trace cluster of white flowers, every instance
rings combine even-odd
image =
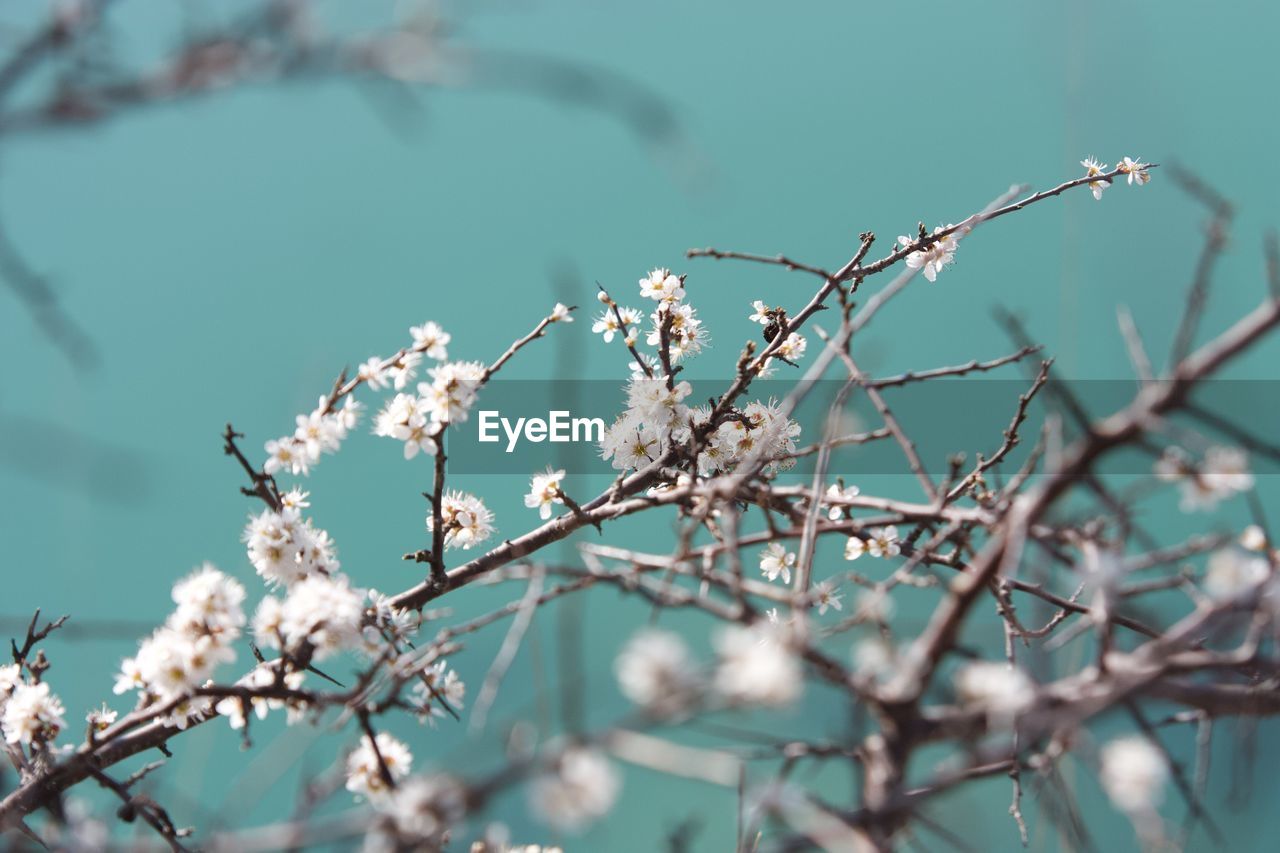
[[[1183,449],[1176,447],[1168,447],[1154,466],[1156,475],[1161,481],[1179,484],[1181,494],[1181,507],[1183,511],[1212,510],[1223,500],[1253,488],[1254,478],[1249,469],[1247,453],[1237,448],[1216,446],[1207,450],[1202,461],[1198,463]]]
[[[1142,736],[1132,736],[1110,741],[1100,752],[1100,779],[1105,790],[1115,805],[1131,815],[1149,816],[1160,803],[1169,774],[1169,768],[1162,752]]]
[[[133,689],[139,691],[144,704],[171,701],[206,683],[218,665],[235,660],[234,641],[239,638],[246,620],[243,609],[245,590],[240,583],[207,564],[174,585],[172,596],[177,606],[164,625],[142,642],[136,655],[123,661],[114,689],[117,695]],[[169,720],[180,726],[208,709],[209,703],[202,701],[183,701],[175,709]]]
[[[872,531],[866,540],[856,535],[850,536],[846,543],[844,554],[846,560],[855,560],[859,558],[865,553],[877,558],[897,557],[901,550],[898,538],[898,530],[896,525],[889,525]]]
[[[565,476],[565,469],[553,470],[549,465],[545,473],[535,474],[532,478],[529,493],[525,496],[524,501],[526,507],[539,509],[540,518],[544,520],[549,519],[553,511],[553,505],[564,505],[564,499],[561,490],[561,483]]]
[[[446,715],[438,703],[445,702],[455,713],[463,708],[466,694],[466,685],[454,670],[450,669],[445,660],[440,660],[423,668],[415,677],[413,691],[415,702],[419,710],[420,719],[433,725],[436,718]]]
[[[429,320],[420,326],[411,327],[410,332],[413,342],[410,347],[388,360],[372,357],[358,367],[357,377],[375,391],[391,386],[398,390],[405,388],[416,376],[416,371],[424,355],[440,362],[447,358],[447,346],[452,337],[437,324]]]
[[[573,746],[562,752],[552,769],[537,778],[529,788],[530,803],[534,812],[551,825],[567,831],[579,831],[609,812],[616,801],[621,787],[621,779],[616,769],[603,753],[593,747]]]
[[[946,266],[954,262],[954,256],[958,246],[958,237],[954,232],[940,236],[953,225],[935,227],[934,234],[937,238],[926,247],[910,252],[905,259],[907,267],[914,270],[921,270],[928,281],[934,282],[939,272]],[[898,242],[903,249],[917,242],[920,238],[912,238],[899,235]]]
[[[494,517],[481,500],[473,495],[454,490],[442,494],[441,507],[441,516],[445,547],[468,550],[486,540],[494,531],[493,521]],[[434,518],[432,514],[427,514],[426,521],[428,531],[434,531]]]
[[[1034,704],[1036,697],[1035,683],[1021,670],[1008,664],[988,661],[975,661],[960,667],[955,676],[955,684],[958,697],[962,703],[984,710],[992,726],[1006,727]]]
[[[833,521],[838,521],[847,515],[847,509],[846,502],[858,496],[861,492],[857,486],[843,486],[839,483],[833,483],[828,488],[825,494],[826,501],[829,505],[828,512],[828,518]]]
[[[1149,165],[1125,156],[1118,166],[1120,170],[1128,175],[1128,183],[1142,185],[1150,181]],[[1092,177],[1104,175],[1109,167],[1092,156],[1080,161],[1081,166],[1085,168],[1087,177]],[[1103,192],[1111,185],[1109,180],[1095,180],[1088,183],[1093,196],[1097,200],[1101,200]]]
[[[634,346],[637,341],[640,323],[644,315],[639,310],[623,306],[616,306],[605,293],[601,292],[600,299],[606,305],[600,317],[593,323],[592,333],[601,334],[605,343],[610,343],[617,334],[624,335],[623,341],[628,346]]]
[[[349,397],[341,408],[331,410],[329,397],[321,397],[316,409],[309,414],[296,416],[296,428],[294,434],[267,441],[264,447],[268,457],[263,470],[269,475],[285,472],[295,475],[307,475],[323,453],[335,453],[358,421],[362,405]]]
[[[771,399],[768,403],[755,401],[746,405],[738,415],[721,423],[698,449],[698,473],[704,476],[730,470],[745,460],[766,461],[762,471],[767,477],[794,466],[795,439],[801,431],[799,424],[785,415],[777,402]],[[705,424],[710,416],[709,408],[702,407],[691,410],[691,421],[693,425]],[[692,429],[678,433],[679,440],[690,440]]]
[[[463,422],[474,403],[486,372],[486,366],[480,362],[449,362],[428,370],[432,381],[417,383],[417,396],[400,392],[380,410],[375,419],[374,433],[403,442],[405,459],[411,459],[421,451],[433,456],[437,451],[436,437],[448,424]]]
[[[379,802],[392,793],[394,784],[408,775],[412,764],[412,754],[404,743],[385,732],[379,732],[372,742],[367,735],[362,736],[360,743],[348,756],[346,764],[346,789],[373,802]],[[384,766],[386,775],[392,777],[390,785],[384,775]]]
[[[631,638],[616,659],[614,668],[621,692],[626,698],[658,716],[675,716],[689,709],[698,696],[699,680],[693,659],[684,641],[676,633],[657,629],[645,629]]]
[[[716,689],[729,701],[749,705],[781,706],[790,704],[800,697],[803,687],[802,667],[790,646],[787,627],[767,622],[755,622],[750,628],[730,624],[716,635],[715,645],[719,660],[715,676]]]
[[[365,613],[365,591],[352,588],[344,575],[312,575],[292,585],[283,601],[273,596],[267,596],[260,603],[254,615],[253,626],[255,637],[261,646],[296,652],[305,642],[311,646],[317,661],[345,650],[358,647],[364,638],[362,630]]]
[[[643,467],[665,453],[675,433],[681,429],[690,416],[690,409],[681,402],[693,391],[688,382],[681,382],[668,389],[664,379],[639,376],[631,379],[628,385],[628,409],[605,431],[600,444],[602,458],[612,461],[612,467],[622,471]]]
[[[251,712],[260,720],[265,719],[270,711],[284,707],[288,708],[288,722],[291,724],[300,718],[306,707],[304,702],[265,698],[254,696],[245,701],[238,697],[228,697],[215,704],[215,710],[227,719],[231,729],[242,730],[248,722],[247,714]],[[236,686],[252,689],[261,689],[275,686],[277,679],[277,671],[274,667],[262,665],[256,668],[236,682]],[[301,670],[284,673],[280,680],[285,689],[298,690],[303,686],[304,674]]]
[[[434,850],[445,850],[448,831],[466,815],[466,790],[459,780],[444,773],[410,777],[399,783],[389,796],[379,796],[371,800],[383,815],[384,821],[367,840],[363,849],[368,853],[373,851]]]
[[[1225,548],[1213,553],[1209,558],[1203,585],[1206,593],[1216,600],[1224,601],[1236,599],[1256,589],[1266,581],[1270,574],[1270,564],[1266,558],[1237,548]]]
[[[271,586],[290,586],[310,576],[336,574],[340,566],[336,556],[336,547],[326,530],[315,528],[310,519],[302,517],[301,510],[309,506],[308,493],[293,490],[282,495],[280,513],[269,509],[249,519],[242,535],[247,547],[248,557],[258,574]]]
[[[12,744],[48,746],[66,725],[64,717],[65,709],[59,698],[51,692],[49,684],[44,682],[30,683],[24,680],[18,662],[0,667],[0,729],[7,744]]]
[[[674,445],[692,444],[695,430],[705,430],[711,416],[711,407],[688,407],[684,401],[693,392],[689,382],[669,383],[661,373],[661,361],[648,353],[638,353],[646,369],[632,360],[626,410],[607,428],[600,444],[601,454],[619,472],[641,468],[665,454]],[[799,424],[784,415],[777,403],[756,401],[722,421],[697,446],[698,474],[705,476],[727,470],[747,458],[763,462],[766,475],[791,466]],[[699,352],[707,340],[705,331],[693,308],[685,300],[684,278],[664,269],[656,269],[640,281],[641,295],[659,302],[645,344],[660,348],[663,328],[667,328],[670,360],[675,362]],[[632,322],[639,318],[639,312],[617,306],[604,291],[599,296],[607,308],[593,328],[608,341],[621,330],[615,307],[628,326],[628,344],[636,343]],[[803,356],[807,344],[801,336],[792,334],[777,349],[775,354],[791,362]],[[766,323],[764,303],[756,302],[756,318]]]

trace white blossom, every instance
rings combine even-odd
[[[168,624],[180,630],[193,634],[225,635],[227,641],[234,640],[245,623],[245,616],[242,608],[245,597],[245,589],[239,582],[219,571],[210,562],[174,585],[171,595],[177,607]]]
[[[845,503],[860,494],[859,488],[855,486],[842,487],[838,484],[832,483],[825,492],[825,496],[830,505],[827,513],[830,520],[835,521],[841,519],[845,512]]]
[[[478,362],[450,362],[428,370],[433,381],[429,383],[419,383],[417,387],[421,409],[427,413],[433,422],[442,424],[463,422],[477,398],[477,393],[484,378],[486,366]]]
[[[1215,552],[1209,557],[1204,583],[1205,592],[1211,597],[1218,600],[1230,600],[1235,599],[1257,588],[1266,580],[1270,573],[1269,562],[1263,557],[1234,548],[1225,548]]]
[[[552,322],[557,322],[572,323],[574,319],[571,314],[572,308],[557,302],[548,318]]]
[[[392,822],[397,835],[402,841],[410,843],[414,849],[444,849],[448,831],[466,815],[466,790],[458,780],[448,775],[437,773],[424,776],[412,776],[400,783],[389,797],[380,798],[375,803]],[[402,849],[402,846],[392,845],[390,849]]]
[[[445,426],[432,420],[428,403],[420,398],[406,393],[399,393],[383,407],[375,419],[374,432],[378,435],[392,438],[404,442],[404,459],[412,459],[421,451],[434,456],[438,451],[436,437]]]
[[[481,500],[473,495],[452,490],[442,495],[441,508],[441,515],[445,546],[449,548],[460,548],[468,550],[486,540],[494,531],[493,521],[494,517]],[[434,527],[434,514],[428,514],[426,518],[427,530],[432,531]]]
[[[1135,182],[1140,186],[1146,184],[1150,179],[1150,175],[1148,171],[1149,165],[1141,162],[1140,158],[1134,159],[1126,156],[1117,167],[1122,172],[1128,174],[1128,183],[1132,186]]]
[[[958,243],[955,234],[949,234],[938,238],[925,248],[912,251],[906,258],[906,264],[911,269],[921,269],[925,278],[931,282],[935,281],[938,273],[946,266],[953,262]],[[903,248],[913,245],[917,241],[905,236],[899,236],[898,241]],[[934,229],[934,235],[937,235],[951,226],[940,226]]]
[[[1107,169],[1106,164],[1101,163],[1092,157],[1080,161],[1082,166],[1086,169],[1086,176],[1090,177],[1104,174]],[[1089,187],[1095,200],[1101,200],[1103,192],[1110,185],[1108,181],[1100,180],[1089,182]]]
[[[818,609],[819,615],[825,615],[828,609],[842,610],[842,595],[838,590],[836,584],[830,581],[823,581],[816,584],[812,593],[814,604]]]
[[[844,555],[846,560],[856,560],[865,553],[878,558],[885,558],[898,556],[900,552],[900,545],[898,539],[898,531],[896,525],[889,525],[874,530],[864,539],[856,535],[850,536],[846,543]]]
[[[254,617],[254,631],[260,645],[275,648],[295,649],[305,641],[315,649],[315,660],[321,660],[343,650],[357,646],[362,638],[361,625],[364,615],[363,592],[351,588],[346,578],[340,575],[335,577],[312,575],[293,585],[282,602],[271,595],[263,599]]]
[[[37,684],[20,683],[14,686],[3,706],[3,713],[0,717],[0,727],[3,731],[5,741],[10,744],[30,745],[34,742],[50,743],[66,725],[64,717],[65,709],[60,699],[50,692],[50,684],[42,682]]]
[[[662,716],[675,715],[687,709],[696,695],[698,680],[693,660],[686,645],[679,635],[674,632],[650,628],[638,632],[629,640],[615,661],[614,670],[621,691],[625,697],[636,704]]]
[[[762,325],[766,325],[770,322],[772,313],[771,309],[761,300],[752,301],[753,313],[749,316],[749,320]]]
[[[410,331],[414,344],[414,350],[422,353],[435,360],[440,361],[447,358],[447,346],[451,340],[451,335],[447,333],[435,322],[429,321],[420,326],[411,327]]]
[[[687,414],[688,408],[681,402],[693,391],[689,382],[674,383],[672,388],[668,389],[664,378],[632,378],[628,385],[628,408],[633,417],[651,426],[667,429],[682,421]]]
[[[771,582],[781,576],[784,584],[789,584],[791,580],[791,573],[796,564],[797,558],[795,553],[788,552],[783,544],[779,542],[770,542],[760,556],[760,570]]]
[[[714,639],[719,661],[715,676],[715,687],[730,701],[748,704],[780,706],[795,702],[803,690],[802,669],[795,655],[788,645],[785,630],[780,627],[758,622],[749,627],[735,625],[725,626]]]
[[[565,470],[552,470],[549,465],[546,472],[534,475],[531,481],[530,490],[524,498],[525,507],[539,509],[540,519],[549,519],[553,511],[552,506],[558,504],[563,506],[564,500],[561,494],[561,483],[565,475]]]
[[[674,302],[682,299],[685,293],[682,280],[665,268],[655,268],[644,278],[639,281],[642,296],[662,302]]]
[[[638,310],[627,307],[619,306],[616,311],[609,306],[593,324],[592,333],[602,335],[604,342],[610,343],[616,334],[621,333],[626,334],[637,327],[643,316]],[[618,315],[623,319],[619,324]]]
[[[89,726],[96,732],[100,732],[104,731],[112,725],[118,718],[118,712],[111,709],[104,703],[98,708],[90,710],[86,715],[85,719]]]
[[[1105,790],[1115,805],[1124,811],[1133,814],[1147,814],[1160,804],[1169,773],[1168,765],[1161,751],[1142,736],[1130,736],[1108,742],[1100,751],[1100,779]]]
[[[358,366],[357,378],[366,383],[371,390],[377,390],[387,387],[390,383],[390,379],[382,366],[383,360],[375,356]]]
[[[395,390],[399,391],[404,389],[417,376],[417,367],[421,362],[423,357],[421,353],[416,351],[409,351],[400,356],[396,363],[386,368],[386,374],[390,379]]]
[[[416,703],[422,709],[420,716],[424,721],[433,722],[434,718],[446,714],[437,704],[443,701],[455,712],[460,711],[464,705],[466,694],[466,686],[455,670],[449,668],[446,660],[442,659],[427,666],[418,673],[413,682],[413,691]]]
[[[346,790],[375,802],[389,795],[393,788],[384,777],[383,767],[393,783],[405,778],[411,770],[412,755],[406,745],[386,732],[379,732],[372,742],[367,735],[362,736],[360,743],[348,756],[346,764]]]
[[[530,800],[533,811],[549,824],[566,831],[576,832],[608,813],[613,807],[621,788],[621,777],[603,753],[591,747],[576,746],[565,750],[550,771],[543,774],[530,785]]]
[[[1250,524],[1241,533],[1238,540],[1240,545],[1244,548],[1251,551],[1260,552],[1265,551],[1269,545],[1267,536],[1263,528],[1256,524]]]
[[[972,705],[986,711],[992,725],[1007,726],[1020,714],[1027,710],[1034,704],[1036,696],[1035,684],[1023,671],[1008,664],[988,661],[974,661],[962,666],[955,675],[955,683],[958,697],[965,705]]]
[[[250,519],[242,535],[247,547],[248,556],[256,571],[271,586],[292,584],[304,578],[318,574],[335,574],[340,567],[334,543],[327,532],[314,526],[310,520],[301,518],[297,508],[285,504],[279,514],[268,509]]]
[[[265,445],[267,459],[264,465],[264,472],[269,475],[284,471],[294,475],[305,475],[309,473],[311,460],[306,448],[291,436],[267,441]]]

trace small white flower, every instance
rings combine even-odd
[[[615,312],[614,307],[608,307],[592,325],[592,334],[602,334],[604,342],[610,343],[617,333],[624,332],[624,328],[629,331],[634,330],[641,321],[643,316],[638,310],[620,305]],[[622,322],[618,322],[620,315]]]
[[[880,558],[897,557],[900,552],[900,546],[898,540],[898,528],[894,525],[890,525],[876,529],[866,544],[867,552],[874,557]]]
[[[639,281],[642,296],[666,303],[678,301],[685,295],[682,279],[664,268],[654,268],[647,276]]]
[[[845,511],[844,503],[859,495],[861,490],[856,486],[850,486],[843,488],[838,484],[832,483],[825,492],[826,500],[831,503],[828,513],[829,519],[833,521],[839,520],[843,515]],[[846,559],[855,559],[850,556]]]
[[[663,716],[673,715],[685,710],[696,696],[698,680],[689,649],[677,633],[657,629],[645,629],[634,635],[628,642],[615,661],[614,669],[622,694],[634,703]]]
[[[535,474],[531,481],[530,491],[524,498],[525,506],[529,508],[539,508],[540,519],[547,520],[551,515],[555,504],[563,505],[564,501],[561,492],[561,483],[565,475],[565,470],[552,470],[549,465],[545,473]]]
[[[859,559],[863,554],[867,553],[867,542],[858,536],[852,534],[847,540],[844,551],[844,558],[851,561]]]
[[[7,698],[9,692],[22,682],[21,669],[20,665],[15,663],[0,666],[0,706],[2,706]]]
[[[906,264],[911,269],[921,269],[926,279],[931,282],[935,281],[938,273],[946,266],[953,262],[958,243],[954,233],[939,238],[923,249],[913,251],[906,257]],[[903,248],[910,246],[917,241],[905,236],[901,236],[897,239]],[[951,226],[939,226],[934,229],[934,235],[938,234]]]
[[[0,718],[0,725],[7,743],[29,745],[36,741],[50,743],[66,725],[63,715],[66,710],[59,698],[50,692],[49,683],[42,682],[37,684],[19,684],[14,687],[3,707],[3,714]]]
[[[100,732],[104,731],[117,720],[119,713],[109,708],[104,702],[100,708],[91,710],[86,716],[86,722],[93,728],[95,732]]]
[[[1162,801],[1169,770],[1164,755],[1143,736],[1131,736],[1109,742],[1102,749],[1100,755],[1100,779],[1105,790],[1117,807],[1130,814],[1148,814]]]
[[[788,551],[780,542],[771,542],[763,551],[760,558],[760,570],[771,582],[781,576],[784,584],[789,584],[791,580],[791,573],[796,564],[797,555]]]
[[[715,643],[719,661],[715,676],[715,687],[731,702],[782,707],[798,699],[803,689],[802,668],[786,641],[786,628],[758,622],[747,628],[736,625],[727,626],[716,636]]]
[[[423,357],[421,353],[414,351],[409,351],[400,357],[397,362],[386,369],[386,374],[390,379],[394,389],[398,391],[402,390],[416,377],[417,368]]]
[[[619,775],[607,758],[598,750],[588,747],[572,747],[562,753],[554,768],[534,781],[529,790],[532,810],[549,824],[567,831],[576,832],[608,813],[612,808],[620,792],[621,782]]]
[[[1141,162],[1140,159],[1133,159],[1126,156],[1117,167],[1122,172],[1128,174],[1128,182],[1131,186],[1135,183],[1141,186],[1150,181],[1150,175],[1148,171],[1149,165]]]
[[[856,612],[861,616],[881,624],[887,623],[892,617],[896,608],[894,601],[887,592],[881,589],[862,591],[858,596]]]
[[[312,460],[305,445],[299,442],[292,435],[265,442],[265,449],[268,457],[263,469],[269,476],[281,471],[286,471],[294,475],[308,475]]]
[[[756,300],[751,303],[754,311],[749,317],[750,321],[764,325],[769,324],[771,317],[771,311],[763,301]]]
[[[1107,169],[1106,164],[1099,163],[1094,157],[1090,157],[1080,162],[1086,170],[1086,176],[1094,176],[1104,174]],[[1095,200],[1101,200],[1103,191],[1110,185],[1108,181],[1090,181],[1089,186]]]
[[[449,491],[442,496],[441,515],[445,546],[449,548],[459,547],[468,550],[484,541],[494,532],[493,515],[478,497],[458,491]],[[426,519],[427,528],[430,532],[434,526],[434,514],[429,514]]]
[[[572,323],[574,319],[571,314],[572,309],[565,305],[557,302],[548,318],[552,322],[557,322]]]
[[[382,368],[382,359],[375,356],[360,365],[357,371],[357,378],[365,382],[371,390],[377,390],[387,387],[390,381],[386,371]]]
[[[824,615],[830,607],[838,611],[842,609],[842,595],[834,583],[830,581],[823,581],[815,585],[813,594],[814,605],[818,608],[819,615]]]
[[[1268,545],[1267,537],[1265,532],[1259,525],[1251,524],[1245,528],[1240,535],[1239,540],[1239,544],[1246,549],[1251,551],[1260,552],[1265,551]]]
[[[1215,552],[1209,557],[1204,583],[1205,592],[1212,598],[1222,601],[1235,599],[1246,594],[1260,586],[1267,578],[1270,572],[1268,562],[1265,558],[1233,548],[1226,548]]]
[[[854,666],[858,674],[864,677],[875,679],[891,674],[897,662],[897,651],[882,637],[878,635],[859,641],[853,649]]]
[[[394,783],[407,776],[411,768],[412,756],[406,745],[386,732],[379,732],[372,742],[367,735],[362,737],[359,745],[349,754],[346,765],[346,790],[374,801],[382,799],[391,793]],[[391,785],[384,776],[383,767],[391,778]]]
[[[1036,696],[1035,684],[1023,671],[1007,664],[988,661],[975,661],[965,665],[956,672],[955,681],[958,696],[963,703],[975,706],[987,712],[989,720],[993,726],[1007,727],[1020,714],[1026,711],[1034,704]]]
[[[422,325],[410,328],[410,332],[414,342],[414,350],[438,361],[447,358],[447,345],[451,340],[451,335],[447,333],[435,322],[428,321]]]
[[[330,577],[315,575],[303,579],[292,586],[282,603],[270,595],[263,599],[254,617],[254,631],[260,645],[279,649],[282,641],[286,649],[295,649],[304,641],[312,644],[316,661],[357,646],[362,638],[361,628],[365,610],[363,590],[353,590],[344,576]]]

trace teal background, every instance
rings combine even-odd
[[[1017,181],[1045,187],[1078,174],[1082,157],[1178,160],[1201,172],[1240,207],[1203,327],[1218,330],[1258,302],[1264,290],[1260,234],[1274,223],[1278,162],[1273,39],[1280,16],[1273,4],[1115,3],[595,3],[545,2],[464,4],[447,10],[463,43],[551,56],[631,77],[664,99],[680,122],[679,139],[655,147],[606,114],[531,94],[423,90],[424,117],[410,134],[388,126],[358,88],[343,82],[256,87],[129,115],[87,131],[9,138],[0,154],[0,215],[31,264],[47,272],[103,353],[100,370],[79,374],[36,333],[11,293],[0,293],[3,577],[0,610],[11,633],[35,606],[82,621],[127,620],[48,641],[52,681],[74,720],[109,694],[116,664],[168,610],[171,581],[207,559],[261,591],[238,538],[250,505],[217,435],[232,420],[255,452],[328,389],[338,370],[404,344],[409,326],[434,318],[454,334],[450,357],[490,360],[560,300],[584,306],[578,320],[504,367],[507,378],[624,376],[623,352],[588,333],[596,279],[636,306],[635,280],[653,265],[682,270],[714,345],[689,371],[704,378],[727,375],[746,336],[751,299],[796,307],[808,298],[812,283],[786,271],[683,258],[691,245],[783,253],[834,268],[848,259],[862,230],[878,233],[877,256],[917,222],[956,222]],[[1023,312],[1066,376],[1120,379],[1132,375],[1113,318],[1117,303],[1130,305],[1157,360],[1168,349],[1199,242],[1203,212],[1158,172],[1146,188],[1110,188],[1100,204],[1081,191],[989,226],[969,240],[935,285],[917,281],[858,343],[864,365],[885,372],[1001,355],[1011,348],[990,315],[994,305]],[[338,457],[327,457],[309,480],[315,522],[333,535],[356,583],[394,591],[418,580],[399,554],[421,546],[429,462],[404,463],[395,444],[368,436],[366,422]],[[314,731],[258,727],[254,753],[240,756],[236,736],[218,722],[177,740],[162,794],[183,823],[268,822],[296,799],[297,777],[323,769],[332,751],[307,748]],[[619,812],[569,850],[649,850],[691,813],[700,819],[694,850],[731,847],[734,793],[628,769]],[[1219,726],[1210,798],[1232,850],[1272,849],[1275,737],[1262,725],[1249,801],[1228,812],[1233,747],[1230,723]],[[601,726],[625,711],[608,670],[614,653],[649,608],[602,592],[581,609],[587,721]],[[520,716],[559,726],[556,656],[560,619],[549,609],[505,686],[490,729]],[[1017,849],[1003,778],[940,800],[928,812],[979,849]],[[501,756],[494,736],[477,746],[454,724],[433,731],[400,726],[420,765],[483,773]],[[179,19],[163,4],[123,1],[113,14],[123,53],[149,56],[172,38]],[[846,733],[847,711],[833,696],[814,689],[792,714],[737,722],[771,732]],[[459,476],[495,510],[501,536],[515,535],[536,520],[520,503],[526,479]],[[1130,847],[1132,830],[1103,803],[1087,766],[1067,765],[1100,849]],[[504,629],[498,628],[453,659],[474,697]],[[459,617],[519,596],[516,586],[466,590],[448,601]],[[512,796],[494,809],[520,842],[550,840]],[[387,22],[392,5],[322,7],[341,29]],[[670,519],[624,524],[616,536],[657,550],[670,529]],[[1274,340],[1231,368],[1234,377],[1275,379]],[[1057,834],[1029,803],[1034,849],[1056,849]],[[1172,537],[1187,523],[1158,502],[1150,518]],[[675,618],[706,655],[708,623]],[[819,778],[830,799],[848,797],[846,773]],[[923,613],[906,602],[894,627],[908,635]],[[608,481],[605,472],[571,485],[585,497]],[[1189,758],[1190,732],[1176,730],[1167,742]],[[870,481],[863,488],[907,489],[910,484]],[[1202,830],[1190,846],[1209,849]]]

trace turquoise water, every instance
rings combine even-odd
[[[1216,330],[1257,303],[1263,291],[1260,233],[1275,221],[1278,129],[1271,41],[1280,17],[1273,4],[1238,4],[1229,13],[1195,3],[794,4],[659,3],[493,3],[454,10],[461,42],[606,69],[643,84],[678,118],[679,136],[656,146],[613,117],[537,94],[474,90],[422,92],[420,120],[388,123],[363,89],[341,82],[266,86],[145,112],[85,131],[8,138],[0,166],[0,215],[29,262],[49,275],[102,353],[99,370],[77,373],[38,335],[9,293],[0,294],[5,362],[1,532],[6,548],[0,614],[19,620],[37,606],[78,619],[156,623],[168,611],[171,580],[207,559],[256,586],[238,537],[250,505],[217,437],[227,420],[250,436],[249,447],[286,431],[344,367],[402,345],[410,325],[435,318],[455,336],[451,356],[489,360],[561,299],[594,312],[594,279],[636,304],[634,281],[653,265],[683,270],[716,345],[690,368],[704,378],[727,374],[746,335],[750,300],[798,305],[811,285],[793,273],[682,258],[691,245],[780,253],[834,268],[852,253],[861,230],[880,234],[879,250],[918,221],[958,221],[1017,181],[1044,187],[1077,174],[1082,157],[1178,160],[1200,171],[1240,207],[1203,327]],[[1023,312],[1066,376],[1121,379],[1131,375],[1113,316],[1116,303],[1131,306],[1153,354],[1167,352],[1198,245],[1203,212],[1158,173],[1150,185],[1053,200],[978,233],[934,286],[916,283],[862,340],[865,366],[886,372],[1000,355],[1010,347],[990,315],[995,305]],[[403,464],[395,447],[361,433],[310,477],[315,521],[336,538],[345,568],[359,584],[398,590],[418,579],[398,555],[421,545],[429,464]],[[325,753],[308,754],[275,785],[265,770],[301,753],[305,732],[271,742],[264,726],[255,756],[237,756],[235,736],[216,724],[182,739],[164,784],[179,820],[207,825],[222,806],[250,821],[267,821],[295,797],[294,774],[324,767]],[[691,812],[702,819],[694,849],[723,850],[731,841],[733,793],[628,770],[620,814],[570,849],[648,850]],[[608,675],[612,652],[649,611],[605,592],[583,611],[590,721],[601,725],[624,710]],[[112,669],[134,644],[113,634],[50,641],[51,679],[74,717],[109,695]],[[583,316],[506,367],[513,378],[622,376],[621,350],[598,342]],[[1003,779],[941,802],[932,813],[982,849],[1015,849]],[[550,611],[502,692],[505,716],[556,714],[559,695],[537,696],[535,671],[555,667],[557,622]],[[459,726],[404,732],[423,765],[435,755],[463,769],[493,767],[495,748],[467,746]],[[1263,771],[1243,812],[1218,812],[1233,849],[1266,849],[1272,781]],[[125,1],[116,12],[124,52],[152,53],[175,23],[154,5]],[[484,495],[506,536],[533,522],[520,500],[526,481],[461,475],[459,485]],[[1076,768],[1084,808],[1103,850],[1128,845],[1129,829],[1100,802],[1087,770]],[[837,706],[813,692],[802,712],[760,725],[845,731]],[[482,637],[453,661],[475,693],[501,636]],[[513,798],[496,810],[522,840],[547,839]],[[1274,341],[1234,367],[1234,377],[1274,378]],[[464,614],[519,594],[490,588],[463,592],[455,606]],[[1231,781],[1226,724],[1212,778],[1219,796]],[[1055,832],[1030,809],[1037,850],[1055,847]],[[253,778],[269,791],[227,799],[228,784]],[[623,535],[652,541],[666,526],[628,525]],[[340,26],[359,26],[350,8],[329,10]],[[706,623],[683,622],[705,651]],[[847,779],[824,780],[837,800]],[[1264,725],[1259,749],[1275,754]]]

